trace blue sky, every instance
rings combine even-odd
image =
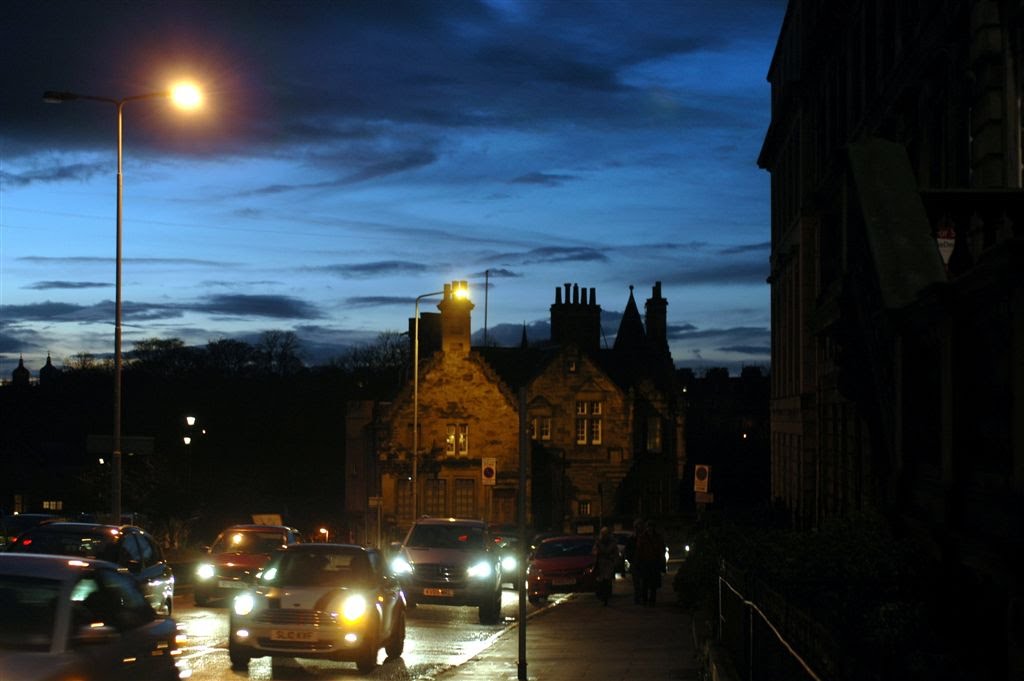
[[[119,98],[161,90],[183,75],[202,84],[207,104],[187,114],[156,98],[124,105],[123,323],[125,352],[140,338],[178,338],[197,346],[226,337],[254,341],[265,330],[295,331],[309,363],[319,363],[385,331],[405,331],[417,296],[465,278],[472,286],[474,328],[499,343],[518,343],[524,322],[533,341],[545,338],[554,291],[568,281],[597,291],[607,342],[612,343],[632,284],[640,307],[658,280],[668,301],[670,347],[677,365],[695,367],[769,365],[769,177],[755,162],[770,119],[770,89],[765,79],[785,10],[785,0],[304,2],[83,2],[7,0],[0,12],[3,63],[0,107],[0,372],[8,378],[20,355],[35,373],[50,352],[56,365],[80,352],[109,357],[113,349],[115,224],[116,110],[112,104],[85,101],[45,104],[40,95],[48,89]]]

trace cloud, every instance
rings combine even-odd
[[[561,174],[552,174],[537,172],[532,172],[517,177],[510,181],[510,183],[517,184],[529,184],[551,186],[558,186],[568,181],[575,179],[574,176]]]
[[[345,278],[364,278],[403,274],[416,274],[437,271],[438,265],[429,265],[407,261],[378,261],[348,265],[340,264],[308,268],[309,270],[327,272]]]
[[[75,289],[106,288],[112,286],[113,282],[90,282],[84,281],[80,282],[66,281],[40,281],[24,288],[35,290],[66,289]]]
[[[379,307],[405,305],[412,304],[415,300],[409,297],[389,296],[357,296],[345,298],[345,306],[356,308]]]
[[[92,163],[79,163],[58,166],[44,169],[24,172],[17,174],[0,171],[0,184],[16,187],[23,187],[39,183],[59,182],[68,180],[85,181],[98,174],[109,174],[110,170],[108,164]]]
[[[213,314],[243,317],[257,317],[281,319],[317,319],[323,316],[316,306],[293,297],[280,295],[261,295],[223,294],[210,297],[206,302],[186,308]]]

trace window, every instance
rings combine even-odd
[[[412,484],[410,479],[402,478],[397,481],[396,489],[397,501],[397,510],[399,517],[412,517],[414,514],[412,506]]]
[[[591,502],[588,500],[580,500],[579,503],[579,508],[578,515],[583,516],[588,516],[592,515],[591,508]]]
[[[63,509],[63,505],[62,501],[58,500],[52,500],[48,501],[44,500],[42,503],[43,509],[47,511],[60,511]]]
[[[660,452],[662,448],[661,439],[661,421],[659,417],[655,416],[651,416],[647,418],[646,448],[648,452]]]
[[[463,457],[468,456],[468,424],[448,424],[446,428],[446,455]]]
[[[461,478],[455,480],[455,485],[453,495],[453,515],[460,517],[476,517],[476,495],[475,480],[470,478]]]
[[[435,516],[442,516],[446,515],[446,480],[442,479],[426,479],[424,486],[424,514]]]
[[[603,407],[601,401],[576,400],[576,444],[585,444],[596,445],[601,444],[603,435],[602,419]]]
[[[551,417],[534,417],[530,422],[530,438],[533,440],[551,440]]]

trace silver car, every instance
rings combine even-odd
[[[172,618],[158,616],[148,603],[134,580],[119,570],[117,565],[105,561],[56,555],[0,553],[0,678],[4,681],[172,681],[191,675],[179,654],[186,638]]]
[[[376,667],[379,650],[383,647],[390,658],[399,657],[404,649],[406,630],[406,602],[399,581],[392,575],[379,551],[346,544],[309,543],[293,545],[276,554],[259,575],[254,586],[234,597],[230,614],[228,649],[232,668],[237,671],[246,670],[250,658],[268,656],[275,658],[313,658],[355,662],[360,673],[368,673]]]

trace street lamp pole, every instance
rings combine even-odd
[[[415,300],[414,325],[414,354],[413,358],[414,372],[413,419],[412,481],[412,508],[413,522],[418,516],[418,464],[419,442],[418,413],[419,338],[419,304],[422,299],[443,294],[443,290],[420,295]]]
[[[43,101],[49,103],[62,103],[67,101],[88,100],[109,103],[115,105],[117,118],[116,222],[115,291],[114,370],[112,460],[111,493],[112,497],[111,508],[112,522],[119,525],[122,517],[122,350],[122,239],[123,183],[122,167],[123,153],[123,106],[130,101],[155,98],[171,98],[181,106],[192,108],[199,105],[201,98],[195,86],[178,86],[174,89],[126,97],[120,99],[58,91],[48,91],[43,94]]]

